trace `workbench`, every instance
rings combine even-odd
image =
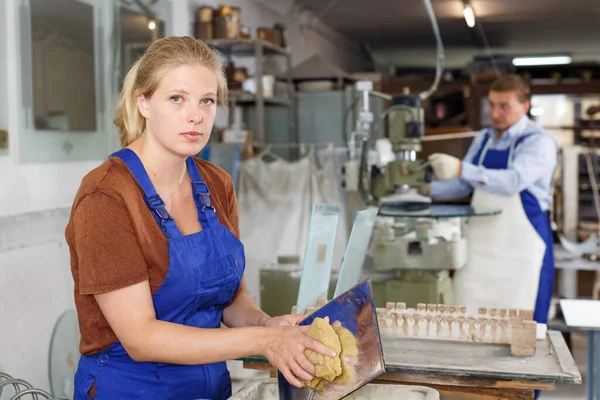
[[[534,390],[554,390],[556,385],[562,383],[581,384],[582,377],[560,332],[549,331],[545,340],[538,340],[536,354],[531,357],[521,357],[511,356],[507,345],[440,341],[424,339],[382,339],[386,372],[373,382],[381,383],[429,386],[439,391],[442,400],[478,400],[501,399],[522,400],[534,398]],[[271,371],[271,377],[276,376],[275,368],[262,357],[242,358],[244,368]]]
[[[561,298],[574,299],[578,298],[578,284],[577,275],[578,271],[600,271],[600,261],[591,261],[584,258],[569,253],[559,244],[554,244],[555,267],[559,274],[559,288],[558,293]]]

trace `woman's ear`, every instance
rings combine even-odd
[[[137,97],[137,106],[139,111],[144,118],[149,118],[150,114],[148,99],[143,95],[141,95]]]

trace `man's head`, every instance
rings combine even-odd
[[[514,75],[508,75],[497,79],[491,86],[489,93],[490,112],[494,127],[501,132],[507,129],[528,113],[530,106],[530,90],[529,86],[521,77]]]

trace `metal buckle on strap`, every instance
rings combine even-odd
[[[210,197],[210,192],[207,185],[203,182],[193,182],[193,185],[196,196],[199,198],[202,204],[202,211],[204,212],[206,209],[215,210],[211,202]]]
[[[172,220],[172,218],[167,211],[164,203],[160,197],[157,195],[150,197],[146,197],[145,200],[150,209],[160,218],[162,223]]]

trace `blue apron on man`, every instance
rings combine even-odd
[[[152,297],[157,319],[179,324],[201,328],[219,328],[224,310],[240,287],[245,265],[243,245],[226,227],[220,224],[210,200],[210,192],[201,177],[194,159],[189,156],[186,162],[193,184],[193,190],[199,218],[202,228],[201,232],[183,236],[165,208],[137,155],[129,149],[123,149],[111,155],[121,159],[126,163],[144,192],[148,206],[168,238],[170,262],[166,279]],[[231,381],[225,362],[200,365],[179,365],[151,362],[137,362],[131,359],[120,342],[118,340],[106,350],[94,356],[81,356],[75,379],[75,399],[89,399],[88,392],[95,382],[95,400],[142,399],[225,399],[231,396]]]
[[[482,189],[474,189],[471,205],[475,208],[501,209],[502,213],[497,216],[470,218],[467,235],[469,250],[469,259],[467,265],[455,273],[454,286],[456,303],[472,308],[482,307],[493,308],[509,308],[534,310],[534,319],[539,323],[546,323],[552,295],[554,274],[553,239],[548,211],[542,210],[538,201],[527,189],[513,195],[494,194]],[[471,163],[490,169],[506,169],[510,167],[516,147],[533,133],[523,135],[513,142],[510,147],[504,150],[490,149],[493,138],[489,136]]]

